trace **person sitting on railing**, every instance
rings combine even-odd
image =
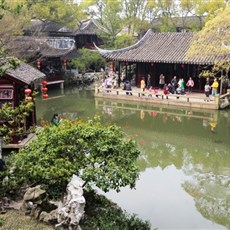
[[[178,83],[178,87],[176,89],[176,94],[180,94],[181,96],[182,93],[180,85]]]
[[[166,84],[164,84],[163,88],[163,92],[165,95],[169,94],[169,92],[168,85]]]
[[[151,85],[148,91],[149,91],[148,97],[152,97],[152,94],[153,92],[156,96],[157,98],[158,96],[159,91],[158,88],[153,88]]]
[[[168,89],[169,93],[174,94],[173,88],[171,83],[168,83]]]

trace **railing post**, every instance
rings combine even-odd
[[[220,108],[220,95],[218,94],[216,94],[214,98],[214,100],[215,108],[218,109]]]
[[[98,94],[99,93],[98,84],[95,84],[95,94]]]

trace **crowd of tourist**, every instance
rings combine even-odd
[[[192,93],[193,89],[195,85],[194,81],[191,76],[186,83],[182,77],[181,76],[178,80],[177,75],[173,77],[170,82],[166,82],[164,74],[160,74],[159,79],[159,84],[156,88],[151,85],[151,76],[149,73],[146,78],[142,78],[140,82],[140,88],[143,96],[148,91],[150,94],[153,93],[157,94],[160,90],[164,94],[173,94],[184,95],[187,93]],[[131,94],[133,84],[132,83],[132,78],[131,80],[127,79],[125,75],[122,74],[121,80],[120,81],[120,85],[119,82],[118,75],[116,74],[111,74],[111,75],[103,77],[101,87],[106,89],[115,88],[119,88],[119,84],[123,90],[125,90],[127,95],[132,95],[132,92]],[[213,83],[211,85],[207,79],[207,81],[204,87],[204,93],[207,97],[207,101],[209,101],[209,95],[215,96],[218,92],[219,83],[218,83],[217,79],[214,79]]]

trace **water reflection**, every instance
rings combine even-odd
[[[53,99],[50,91],[51,99],[46,101],[37,100],[38,109],[37,116],[40,121],[44,119],[49,120],[54,112],[61,113],[63,117],[73,119],[77,117],[86,118],[91,118],[95,115],[100,115],[103,122],[112,122],[121,126],[128,135],[136,140],[141,151],[141,155],[138,163],[141,170],[140,178],[137,183],[136,190],[125,188],[118,194],[112,190],[106,195],[130,212],[137,213],[141,218],[150,220],[154,227],[173,229],[230,229],[230,156],[229,152],[230,120],[229,111],[206,111],[158,106],[140,103],[136,103],[95,99],[90,91],[79,91],[75,93],[66,91],[63,97]]]

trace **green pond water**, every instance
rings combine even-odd
[[[59,89],[49,89],[49,99],[43,100],[38,97],[36,101],[38,124],[45,120],[50,121],[53,113],[59,113],[62,117],[71,119],[80,118],[87,119],[99,115],[103,122],[115,123],[123,128],[127,135],[135,139],[141,152],[138,163],[141,173],[136,185],[136,189],[132,190],[128,187],[122,188],[120,194],[113,191],[104,194],[110,199],[115,202],[123,209],[130,213],[134,213],[144,220],[149,220],[153,228],[164,229],[230,229],[230,111],[207,111],[184,108],[166,107],[155,105],[98,99],[94,97],[94,90],[65,89],[63,95]]]

